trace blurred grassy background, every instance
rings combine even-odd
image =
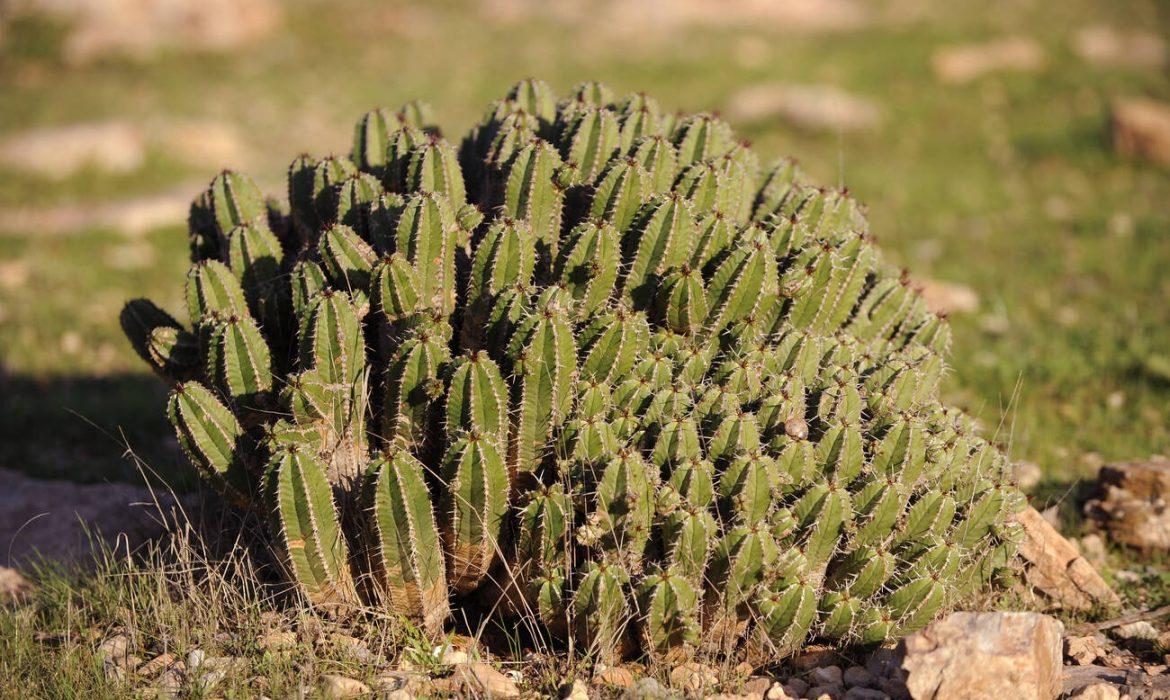
[[[5,20],[0,56],[0,138],[15,138],[30,129],[115,120],[148,133],[139,165],[113,174],[92,165],[58,179],[0,165],[0,468],[83,481],[137,478],[123,455],[123,438],[168,477],[182,481],[179,459],[161,414],[164,392],[122,340],[116,317],[124,298],[148,295],[178,313],[187,245],[181,222],[122,227],[117,216],[85,218],[117,202],[190,195],[212,175],[217,152],[278,193],[285,165],[301,150],[346,152],[353,121],[368,108],[422,98],[433,104],[449,136],[458,137],[517,78],[538,75],[563,91],[580,79],[601,79],[621,91],[648,90],[668,108],[723,109],[742,88],[763,84],[834,86],[873,104],[881,118],[857,132],[804,127],[769,118],[736,124],[764,155],[795,155],[821,183],[846,185],[868,206],[873,230],[889,255],[919,277],[966,285],[978,295],[979,309],[954,316],[956,342],[946,394],[1010,444],[1013,457],[1040,463],[1046,478],[1045,498],[1058,499],[1100,462],[1168,451],[1170,414],[1170,171],[1120,158],[1110,148],[1108,112],[1112,99],[1135,94],[1170,99],[1166,68],[1098,66],[1073,52],[1075,33],[1093,25],[1166,34],[1167,2],[1048,0],[942,3],[908,0],[830,4],[853,13],[836,21],[814,22],[647,23],[643,14],[584,10],[527,12],[524,1],[367,2],[314,0],[286,4],[282,27],[229,52],[195,54],[167,47],[147,59],[107,56],[78,65],[61,58],[68,27],[59,20],[25,17]],[[1032,69],[995,71],[965,83],[942,82],[932,69],[932,57],[945,46],[1020,36],[1038,43],[1044,60]],[[229,145],[195,162],[170,140],[149,136],[192,121],[227,130]],[[59,226],[62,211],[83,221],[81,227]]]

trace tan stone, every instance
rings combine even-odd
[[[19,572],[11,568],[0,566],[0,604],[18,604],[27,600],[35,590],[35,586]]]
[[[1064,643],[1064,655],[1078,665],[1089,665],[1105,655],[1106,651],[1103,645],[1103,638],[1093,635],[1086,636],[1069,636]]]
[[[1075,547],[1031,506],[1014,516],[1023,529],[1024,538],[1019,546],[1019,553],[1026,562],[1025,579],[1029,585],[1042,593],[1057,606],[1069,609],[1086,610],[1100,605],[1115,606],[1120,604],[1120,599],[1088,561],[1079,555]]]
[[[197,50],[223,50],[257,40],[272,32],[282,21],[281,3],[274,0],[10,0],[5,7],[16,13],[48,14],[63,20],[70,26],[62,47],[65,60],[76,63],[87,62],[106,54],[126,54],[144,59],[161,47]]]
[[[1114,541],[1137,548],[1163,550],[1170,549],[1170,511],[1166,500],[1170,495],[1170,460],[1162,457],[1154,457],[1148,460],[1128,462],[1104,466],[1099,470],[1096,496],[1085,505],[1086,515]],[[1166,147],[1170,150],[1170,121],[1168,121]]]
[[[795,655],[792,659],[793,666],[802,671],[807,671],[836,663],[839,659],[836,648],[825,645],[809,645]]]
[[[0,234],[55,236],[75,234],[98,228],[109,228],[130,236],[140,235],[161,227],[185,224],[193,196],[206,187],[206,181],[179,186],[164,192],[124,200],[99,203],[68,204],[52,207],[17,207],[0,210]],[[261,182],[261,190],[274,191],[277,187]]]
[[[928,308],[936,314],[945,315],[964,313],[973,313],[979,309],[980,302],[978,294],[971,288],[965,285],[937,280],[927,279],[918,283],[924,300]]]
[[[945,47],[936,51],[932,58],[932,67],[936,76],[944,83],[966,83],[990,73],[1010,71],[1017,72],[1034,72],[1043,68],[1046,62],[1046,55],[1040,44],[1031,38],[1017,36],[1002,38],[979,44],[969,44]]]
[[[227,168],[244,169],[249,163],[249,151],[241,134],[233,125],[215,121],[184,120],[165,124],[158,128],[154,138],[168,155],[176,158],[193,167],[218,170]]]
[[[150,660],[139,665],[135,670],[136,674],[146,677],[153,677],[170,668],[176,666],[178,660],[171,653],[163,653]]]
[[[827,85],[760,84],[743,89],[732,96],[727,104],[727,116],[732,120],[749,123],[776,119],[803,130],[834,132],[861,132],[876,129],[882,122],[882,109],[870,99],[849,93],[836,86]]]
[[[519,688],[513,680],[487,663],[478,661],[457,665],[455,674],[460,680],[465,691],[476,694],[499,698],[511,698],[520,696]]]
[[[369,686],[359,680],[336,674],[329,674],[322,677],[320,687],[321,696],[332,700],[339,700],[347,698],[357,698],[372,694]]]
[[[608,667],[601,670],[594,675],[597,682],[603,685],[619,688],[628,688],[634,685],[635,679],[634,675],[629,669],[618,667]]]
[[[579,679],[574,679],[564,690],[562,694],[563,700],[589,700],[590,695],[587,683]]]
[[[455,665],[469,662],[469,656],[465,651],[449,648],[444,648],[440,654],[439,663],[446,665]]]
[[[1074,36],[1073,43],[1074,52],[1082,59],[1089,63],[1105,67],[1128,68],[1157,68],[1165,66],[1170,56],[1167,51],[1165,40],[1156,33],[1142,30],[1133,30],[1123,31],[1109,26],[1092,26],[1079,29]]]
[[[741,0],[636,0],[478,0],[482,15],[490,22],[513,23],[536,15],[578,25],[586,22],[592,32],[608,39],[637,37],[642,40],[677,36],[677,32],[688,27],[739,27],[793,33],[851,30],[869,24],[872,14],[870,6],[857,0]]]
[[[1075,698],[1081,700],[1120,700],[1121,694],[1117,686],[1107,683],[1097,683],[1083,687],[1068,696],[1070,698]]]
[[[350,660],[365,664],[371,664],[376,665],[384,661],[372,653],[365,642],[350,635],[338,633],[331,633],[325,639],[326,644],[346,655]]]
[[[1019,488],[1025,491],[1029,491],[1039,484],[1043,476],[1043,472],[1036,463],[1028,461],[1019,461],[1012,464],[1012,475]]]
[[[295,632],[278,630],[270,632],[261,636],[258,640],[258,646],[263,650],[271,653],[275,653],[288,650],[296,646],[298,642],[298,638]]]
[[[1103,565],[1107,559],[1107,552],[1105,541],[1100,534],[1095,533],[1091,533],[1080,538],[1077,542],[1078,549],[1083,557],[1088,561],[1095,566]]]
[[[1007,697],[1022,700],[1050,700],[1060,693],[1062,665],[1061,648],[1062,624],[1053,618],[1035,613],[1011,613],[1007,612],[975,613],[961,612],[952,614],[905,639],[903,667],[908,673],[907,686],[913,697],[940,700],[1002,700]]]
[[[764,696],[766,700],[791,700],[794,696],[787,692],[785,686],[779,683],[776,683],[771,686]],[[798,693],[795,697],[799,697]]]
[[[763,698],[775,682],[771,677],[765,676],[753,676],[744,681],[743,686],[743,692],[748,695],[758,699]]]
[[[98,657],[105,663],[110,663],[125,667],[128,663],[132,646],[130,638],[126,634],[118,633],[102,641],[97,650]]]
[[[718,676],[712,668],[697,662],[689,662],[680,665],[671,670],[670,677],[671,685],[676,689],[681,690],[693,695],[713,686],[718,682]]]
[[[38,129],[15,134],[0,142],[0,162],[10,167],[33,172],[46,178],[61,179],[71,176],[87,166],[110,172],[129,172],[139,169],[145,158],[145,138],[139,129],[128,123],[117,121],[109,121]]]

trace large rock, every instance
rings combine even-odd
[[[1158,550],[1170,549],[1170,510],[1167,506],[1167,500],[1170,496],[1170,459],[1158,456],[1151,459],[1106,465],[1098,472],[1097,493],[1085,506],[1086,515],[1114,541],[1141,549]]]
[[[904,639],[902,666],[908,674],[906,684],[914,698],[940,700],[1003,700],[1007,698],[1022,700],[1052,700],[1061,690],[1063,625],[1053,618],[1035,613],[1005,612],[973,613],[959,611]]]
[[[1035,508],[1029,507],[1015,516],[1023,529],[1024,537],[1019,546],[1019,553],[1026,562],[1025,579],[1031,587],[1041,592],[1059,608],[1078,610],[1090,610],[1101,606],[1112,607],[1120,604],[1119,598],[1090,563],[1082,557],[1072,543],[1065,538]]]
[[[969,82],[990,73],[1005,72],[1036,72],[1046,65],[1046,54],[1038,42],[1026,37],[1015,36],[1002,38],[979,44],[967,44],[944,47],[936,51],[932,57],[932,67],[937,78],[942,82],[959,84]]]

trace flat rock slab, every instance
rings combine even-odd
[[[168,494],[157,494],[158,502],[147,489],[127,484],[101,484],[85,485],[62,481],[37,480],[8,470],[0,470],[0,566],[19,567],[42,559],[69,564],[84,564],[92,559],[96,548],[102,546],[121,550],[132,549],[166,530],[160,508],[167,510],[175,504]]]
[[[1153,676],[1140,669],[1120,669],[1097,665],[1065,667],[1063,675],[1062,691],[1068,697],[1093,697],[1084,691],[1104,685],[1114,687],[1119,695],[1127,695],[1133,700],[1142,700],[1146,698],[1165,698],[1170,696],[1170,675]]]
[[[1106,465],[1098,472],[1097,493],[1085,506],[1086,515],[1115,542],[1147,550],[1170,550],[1170,510],[1167,506],[1167,500],[1170,496],[1170,459],[1154,457],[1146,460]],[[1170,149],[1170,132],[1167,133],[1167,148]]]
[[[1028,584],[1051,601],[1055,607],[1077,610],[1090,610],[1100,606],[1113,607],[1120,605],[1120,599],[1090,563],[1080,555],[1076,548],[1065,538],[1034,508],[1030,507],[1014,516],[1023,528],[1024,537],[1019,546],[1019,553],[1028,564],[1025,568],[1025,578]]]
[[[1009,698],[1024,700],[1052,700],[1062,690],[1062,643],[1063,625],[1054,618],[1035,613],[999,612],[981,613],[959,612],[953,613],[905,639],[902,644],[903,653],[902,668],[908,673],[906,684],[913,698],[939,700],[1002,700]]]

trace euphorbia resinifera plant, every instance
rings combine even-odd
[[[223,171],[191,206],[186,326],[145,299],[128,302],[121,321],[139,354],[174,386],[167,411],[189,458],[232,502],[266,516],[287,577],[313,605],[375,604],[411,617],[435,632],[456,607],[478,605],[498,619],[521,615],[551,639],[574,639],[601,659],[634,653],[659,658],[748,647],[787,654],[812,637],[865,644],[913,630],[996,577],[1012,558],[1016,529],[1008,518],[1023,502],[1007,480],[1005,455],[977,434],[971,419],[937,399],[950,329],[875,249],[861,207],[844,192],[812,186],[791,159],[767,165],[714,114],[667,114],[646,94],[618,98],[602,84],[586,83],[561,100],[541,81],[525,80],[494,104],[458,146],[445,140],[424,104],[372,111],[358,121],[350,156],[297,157],[288,169],[288,209],[265,198],[247,176]]]

